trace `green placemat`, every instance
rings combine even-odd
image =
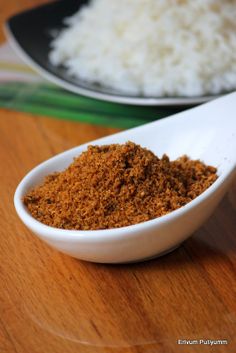
[[[60,88],[51,84],[18,82],[8,82],[0,84],[0,106],[8,109],[27,112],[39,115],[43,115],[62,119],[78,121],[106,126],[122,128],[128,128],[144,124],[151,121],[156,120],[175,113],[181,110],[180,108],[151,107],[135,106],[119,104],[101,101],[94,99],[83,97]]]

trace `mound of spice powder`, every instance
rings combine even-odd
[[[204,164],[198,160],[191,160],[185,155],[174,161],[170,161],[166,154],[160,159],[150,151],[130,141],[125,144],[116,144],[101,146],[89,146],[87,150],[77,157],[74,161],[66,170],[47,176],[43,184],[38,186],[25,195],[23,200],[32,216],[41,222],[50,226],[65,229],[92,230],[122,227],[146,221],[166,214],[188,203],[204,191],[217,179],[216,168]]]

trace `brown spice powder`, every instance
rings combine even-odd
[[[24,203],[34,218],[41,222],[50,226],[64,229],[91,230],[113,228],[131,225],[149,220],[166,214],[188,203],[204,191],[217,179],[216,168],[206,165],[198,160],[191,160],[185,155],[174,161],[170,161],[166,154],[160,159],[150,151],[132,142],[128,142],[122,145],[90,146],[64,171],[47,176],[43,184],[30,191],[24,198]]]

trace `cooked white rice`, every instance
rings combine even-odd
[[[52,41],[52,49],[50,55],[50,62],[55,65],[64,65],[72,76],[84,79],[90,82],[97,82],[105,86],[127,93],[148,96],[196,96],[210,94],[217,94],[223,91],[229,91],[236,88],[236,0],[110,0],[93,0],[72,17],[66,19],[67,28],[60,32],[57,38]]]

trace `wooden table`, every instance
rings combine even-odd
[[[147,353],[236,352],[236,183],[231,189],[208,222],[177,250],[161,258],[144,263],[129,265],[100,265],[79,261],[59,253],[38,240],[19,220],[14,210],[13,203],[14,190],[21,179],[32,167],[59,152],[93,139],[113,133],[114,129],[64,121],[14,112],[0,109],[0,172],[1,178],[0,227],[0,353],[75,353],[79,352],[92,353]],[[11,0],[0,4],[0,12],[3,19],[15,12],[40,2],[25,0],[17,1]],[[227,340],[227,344],[211,346],[195,344],[194,340]],[[192,340],[191,344],[177,344],[179,339]]]

